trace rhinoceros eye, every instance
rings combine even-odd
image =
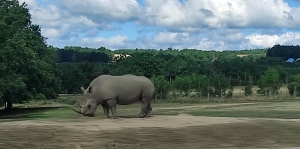
[[[88,104],[88,109],[91,109],[91,106],[92,105]]]

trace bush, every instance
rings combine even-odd
[[[40,94],[36,94],[34,97],[35,100],[47,100],[46,96],[44,94],[38,93]]]
[[[289,91],[290,96],[291,95],[294,95],[295,91],[295,87],[297,91],[296,90],[297,94],[296,96],[299,96],[300,94],[298,90],[299,90],[299,86],[300,86],[298,83],[294,82],[290,83],[287,87]]]
[[[252,86],[248,85],[247,85],[244,90],[245,90],[245,96],[251,96],[252,94]]]
[[[77,103],[76,99],[66,98],[61,98],[57,101],[64,104],[72,105],[75,105]]]

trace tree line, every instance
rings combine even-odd
[[[70,62],[85,62],[83,61],[92,62],[100,62],[107,63],[110,59],[110,57],[106,54],[102,52],[97,52],[96,50],[92,51],[87,51],[89,52],[83,51],[76,51],[73,49],[68,50],[62,49],[58,49],[56,53],[57,57],[57,63]]]
[[[154,50],[133,49],[135,50],[121,50],[112,51],[115,53],[130,53],[131,57],[119,59],[115,62],[101,63],[90,63],[90,62],[58,64],[58,69],[62,71],[63,81],[62,85],[69,85],[65,89],[65,93],[79,92],[79,85],[87,86],[90,81],[99,75],[106,74],[117,75],[130,74],[146,76],[152,80],[157,88],[157,94],[160,94],[164,99],[172,91],[176,91],[181,96],[186,96],[193,91],[200,96],[207,96],[208,94],[212,96],[218,96],[231,97],[234,86],[245,86],[246,95],[251,95],[252,92],[251,87],[256,85],[262,88],[258,92],[264,95],[272,93],[276,94],[282,84],[289,84],[295,82],[295,78],[300,71],[298,63],[287,63],[280,58],[261,56],[253,57],[249,56],[262,50],[249,50],[245,57],[239,57],[235,55],[223,54],[232,52],[197,51],[190,50],[182,51],[171,49],[158,51]],[[204,57],[203,59],[196,59],[197,55]],[[267,50],[261,52],[262,56]],[[236,51],[231,51],[235,54]],[[75,77],[78,80],[74,81]]]
[[[275,45],[271,48],[268,49],[267,52],[266,56],[271,57],[279,57],[284,59],[285,60],[290,59],[288,58],[292,58],[295,59],[300,58],[300,46],[298,45],[295,46],[291,45],[282,45],[276,44],[278,45]]]
[[[27,8],[26,3],[21,4],[16,0],[7,1],[5,0],[0,0],[0,71],[0,104],[9,101],[16,103],[22,103],[30,100],[53,99],[64,93],[68,94],[79,93],[81,85],[85,87],[96,77],[103,74],[119,75],[130,74],[146,76],[152,80],[156,87],[156,91],[163,100],[172,94],[175,96],[188,96],[191,92],[195,92],[198,97],[207,95],[230,98],[233,90],[235,86],[245,86],[245,95],[252,95],[252,85],[260,86],[258,92],[263,95],[277,94],[279,87],[283,84],[288,84],[289,91],[291,95],[298,94],[297,89],[300,83],[300,70],[299,63],[286,63],[284,58],[298,54],[297,50],[299,46],[288,46],[291,49],[288,56],[281,55],[278,53],[287,53],[285,47],[276,45],[273,48],[232,51],[205,51],[194,49],[186,49],[180,50],[171,48],[165,49],[121,49],[113,51],[103,47],[95,48],[67,46],[62,49],[47,45],[46,38],[41,35],[41,28],[37,25],[31,23],[31,16]],[[120,55],[115,58],[115,54]]]

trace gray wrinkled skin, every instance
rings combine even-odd
[[[86,89],[81,87],[85,101],[77,103],[79,107],[75,109],[73,108],[74,111],[85,116],[93,116],[96,110],[98,105],[102,106],[105,116],[109,119],[109,109],[112,114],[112,118],[117,118],[116,106],[117,104],[122,105],[127,105],[138,102],[142,102],[142,106],[139,115],[140,118],[146,117],[150,117],[150,114],[152,110],[150,103],[154,99],[155,89],[154,84],[147,78],[142,76],[138,76],[127,74],[129,75],[116,76],[106,75],[102,75],[94,79]]]

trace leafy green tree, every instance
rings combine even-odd
[[[46,44],[45,39],[40,33],[41,29],[38,25],[31,24],[31,16],[27,8],[25,3],[19,4],[18,0],[13,0],[9,1],[5,0],[0,0],[0,67],[0,90],[0,103],[8,101],[16,102],[20,103],[24,101],[33,99],[36,94],[42,94],[48,98],[56,98],[60,89],[60,73],[56,68],[56,59],[55,50],[49,49]]]
[[[130,74],[146,76],[147,78],[151,78],[154,74],[155,75],[157,76],[162,75],[162,65],[161,60],[156,57],[150,53],[135,53],[129,58],[125,58],[114,64],[118,66],[110,73],[116,75]]]
[[[191,85],[192,89],[195,89],[196,93],[197,91],[198,96],[206,96],[208,91],[208,79],[206,75],[193,75],[191,78]]]
[[[72,55],[71,62],[76,62],[76,56],[74,52]]]
[[[171,87],[170,83],[166,80],[164,76],[160,75],[161,76],[155,76],[151,77],[151,81],[154,83],[156,90],[156,95],[161,95],[159,96],[158,97],[158,98],[162,97],[163,99],[167,98],[167,96],[171,88]]]
[[[212,77],[211,81],[212,85],[214,88],[214,94],[219,96],[220,98],[221,96],[226,94],[226,91],[230,86],[229,78],[228,80],[227,77],[223,74],[213,74]]]
[[[81,86],[84,86],[84,83],[90,84],[89,80],[85,80],[84,76],[84,72],[83,74],[82,71],[79,67],[79,66],[72,63],[65,63],[63,64],[59,64],[59,68],[62,72],[62,77],[61,75],[62,81],[62,92],[66,93],[71,94],[75,92],[81,92],[80,89]]]
[[[281,83],[279,78],[280,78],[279,72],[275,69],[273,67],[269,67],[265,72],[260,78],[258,81],[258,87],[261,89],[258,92],[262,94],[269,95],[270,93],[274,94],[278,94],[278,90],[280,89],[282,83]]]
[[[192,83],[191,78],[188,76],[183,77],[177,76],[179,77],[176,77],[172,84],[173,84],[174,89],[176,89],[180,94],[181,95],[188,96],[189,94],[190,92],[191,94],[192,89],[192,85],[191,87]]]
[[[173,56],[172,58],[165,62],[165,65],[163,65],[163,70],[164,68],[166,77],[170,78],[175,79],[176,76],[185,76],[190,74],[188,70],[188,66],[190,65],[186,59],[182,56]]]
[[[278,71],[279,75],[279,80],[283,83],[288,83],[288,80],[286,80],[289,76],[288,72],[287,71],[284,67],[280,65],[277,65],[273,68],[276,69]]]
[[[252,89],[253,85],[252,87],[253,81],[252,80],[252,76],[249,76],[248,79],[247,86],[245,88],[245,96],[251,96],[252,94]]]
[[[292,83],[288,84],[287,88],[288,88],[290,96],[291,95],[295,95],[295,91],[296,92],[296,96],[300,96],[300,74],[294,76],[294,81]]]
[[[297,88],[299,91],[300,84],[296,82],[293,82],[289,84],[288,85],[287,87],[290,95],[295,95],[295,91],[296,92],[296,96],[299,96],[300,94],[298,90],[297,92]]]

